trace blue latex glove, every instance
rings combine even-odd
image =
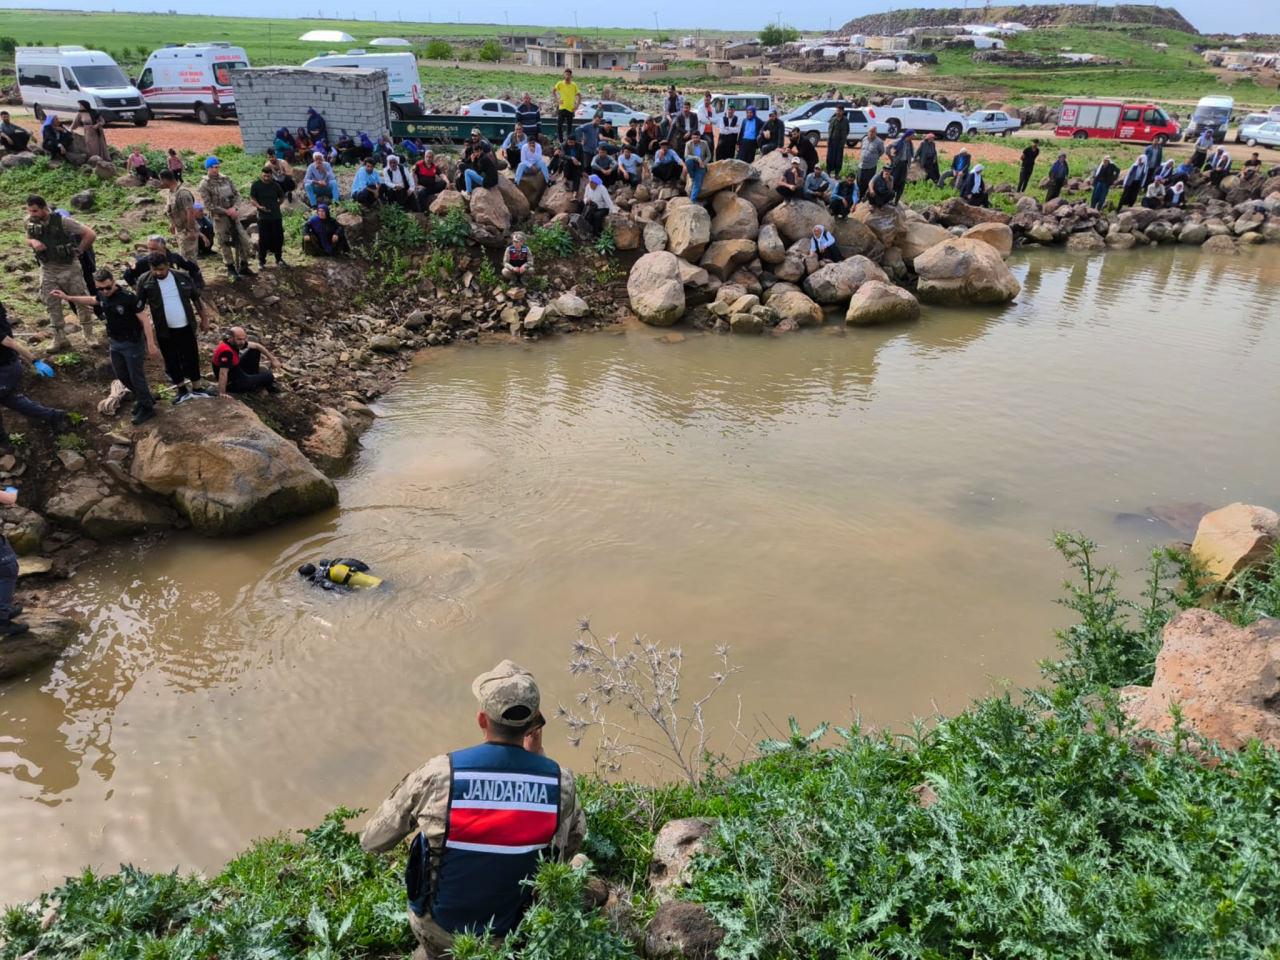
[[[49,364],[42,360],[36,360],[33,365],[38,375],[47,378],[53,378],[55,374],[54,370]]]

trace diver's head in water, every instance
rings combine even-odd
[[[316,566],[311,563],[305,563],[298,568],[298,574],[306,578],[310,578],[314,576],[317,570]]]

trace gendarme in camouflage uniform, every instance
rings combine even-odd
[[[87,296],[82,269],[79,262],[80,246],[87,228],[70,218],[51,210],[47,206],[37,207],[29,205],[25,228],[28,241],[37,241],[40,246],[30,245],[41,268],[40,297],[45,303],[53,334],[52,348],[55,352],[69,349],[70,342],[65,331],[65,309],[63,300],[50,296],[53,290],[58,289],[73,296]],[[95,314],[90,307],[77,303],[76,309],[86,341],[95,344],[92,333]],[[41,211],[43,216],[36,214],[33,210]]]
[[[218,169],[219,162],[213,157],[206,161],[207,173],[196,189],[212,219],[219,244],[219,249],[224,263],[231,274],[252,272],[249,267],[251,248],[249,239],[239,220],[228,215],[228,210],[234,209],[241,198],[235,186],[229,178],[221,175]]]
[[[567,861],[580,849],[586,830],[585,816],[577,800],[573,775],[542,754],[540,694],[531,674],[506,659],[474,681],[472,689],[480,704],[485,743],[436,757],[405,777],[369,821],[361,837],[362,846],[373,853],[388,850],[416,831],[407,872],[410,925],[421,947],[416,957],[441,960],[452,946],[454,933],[469,932],[504,936],[516,926],[531,900],[524,881],[533,875],[544,855]]]

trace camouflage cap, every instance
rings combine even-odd
[[[515,726],[523,725],[538,715],[540,704],[540,693],[533,676],[526,670],[510,660],[503,660],[493,669],[480,675],[473,681],[472,690],[478,701],[482,710],[491,720]]]

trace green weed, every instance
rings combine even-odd
[[[423,262],[422,275],[438,284],[444,284],[452,279],[456,271],[456,263],[453,253],[449,250],[433,250]]]
[[[27,442],[27,438],[25,434],[20,432],[13,432],[8,435],[10,445],[16,448],[20,448],[26,446]]]
[[[82,436],[70,432],[66,432],[58,435],[56,439],[56,447],[60,450],[69,450],[79,452],[84,450],[86,446],[86,441]]]
[[[572,234],[562,224],[553,224],[548,226],[536,227],[528,234],[528,244],[535,257],[567,257],[572,254],[575,246],[575,241]]]
[[[428,234],[428,240],[432,246],[462,248],[470,235],[470,222],[463,208],[454,206],[442,217],[433,217]]]
[[[73,368],[79,366],[84,362],[84,359],[78,352],[70,351],[55,355],[52,359],[53,365],[62,368]]]
[[[593,244],[593,248],[596,253],[601,256],[612,257],[616,252],[616,241],[612,228],[606,226],[599,236]]]
[[[73,411],[67,413],[68,421],[74,426],[79,426],[83,424],[87,421],[87,417],[83,414]]]
[[[488,258],[484,258],[476,271],[475,278],[481,286],[491,289],[496,287],[501,283],[501,278],[493,263]]]

